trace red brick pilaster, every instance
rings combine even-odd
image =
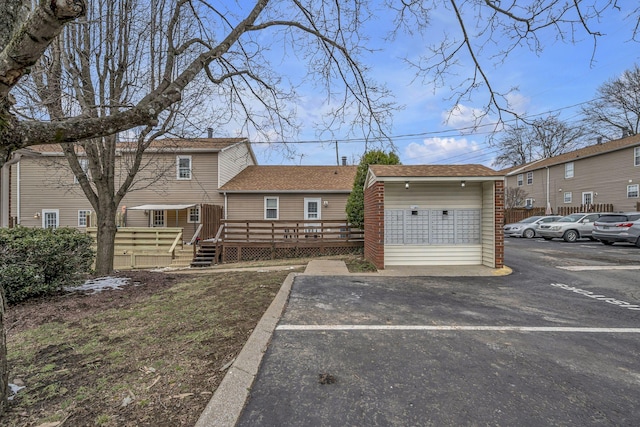
[[[364,234],[365,238],[364,247],[364,257],[379,269],[384,269],[384,182],[377,182],[371,186],[364,189]]]
[[[504,265],[504,235],[503,231],[504,221],[504,181],[495,181],[495,259],[495,268],[502,268]]]

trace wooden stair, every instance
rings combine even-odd
[[[195,256],[192,261],[190,265],[195,268],[200,267],[207,267],[211,266],[217,262],[216,257],[220,256],[216,251],[216,242],[208,242],[204,241],[206,242],[201,242]]]

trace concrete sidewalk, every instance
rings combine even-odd
[[[274,300],[261,319],[233,364],[230,368],[197,422],[196,427],[233,427],[238,421],[260,366],[263,356],[266,351],[274,331],[286,306],[294,279],[299,273],[292,273],[286,279]],[[377,276],[400,277],[430,276],[451,277],[461,277],[500,276],[510,274],[511,270],[507,267],[500,269],[493,269],[482,266],[461,266],[427,267],[404,266],[391,268],[372,273],[354,273],[353,276]],[[308,264],[303,275],[326,276],[345,276],[350,274],[344,262],[339,260],[312,260]]]

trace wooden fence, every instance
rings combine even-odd
[[[202,204],[201,207],[201,223],[203,226],[199,237],[202,239],[208,239],[213,238],[216,234],[221,224],[223,216],[223,207],[218,205]]]
[[[565,216],[573,213],[582,212],[613,212],[613,204],[589,204],[591,205],[567,206],[562,206],[554,208],[552,214],[555,215]],[[541,207],[534,208],[517,208],[505,209],[504,220],[505,224],[514,223],[535,215],[545,215],[545,208]]]
[[[343,220],[293,221],[255,221],[223,220],[219,235],[218,244],[222,252],[221,261],[227,262],[263,259],[288,258],[311,256],[347,254],[360,250],[364,244],[364,234],[362,230],[353,228]]]

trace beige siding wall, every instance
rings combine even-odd
[[[565,164],[557,165],[549,167],[549,199],[552,207],[571,206],[579,206],[582,202],[582,193],[587,192],[594,192],[593,203],[602,204],[613,204],[616,211],[625,211],[636,210],[640,198],[627,198],[627,184],[640,184],[640,166],[634,166],[634,150],[632,146],[626,149],[574,161],[574,178],[565,178]],[[525,172],[523,189],[536,200],[534,207],[544,207],[546,203],[547,169],[534,170],[534,185],[527,185]],[[506,187],[516,187],[517,175],[507,177]],[[564,192],[572,192],[572,203],[564,203]]]
[[[409,189],[405,189],[405,183],[385,183],[385,209],[408,209],[413,206],[418,206],[419,209],[479,209],[483,207],[483,199],[482,184],[478,183],[467,182],[465,187],[461,187],[460,182],[428,183],[410,183]],[[386,266],[403,265],[477,265],[482,264],[482,245],[384,245],[384,262]]]
[[[239,143],[224,150],[219,153],[219,186],[222,186],[243,170],[250,165],[254,165],[253,159],[249,151],[248,145],[244,143]]]
[[[495,266],[495,222],[494,218],[495,208],[495,182],[485,182],[482,186],[482,218],[481,222],[482,254],[482,264],[489,267],[494,268]]]
[[[265,196],[274,197],[279,197],[279,220],[304,220],[304,198],[317,198],[321,199],[321,219],[326,220],[346,220],[346,214],[345,210],[348,194],[344,193],[338,194],[333,193],[321,194],[306,194],[302,193],[292,194],[228,194],[227,208],[228,212],[227,219],[234,220],[264,220],[264,200]],[[324,208],[323,203],[328,201],[328,206]]]
[[[78,210],[82,209],[93,210],[89,202],[81,191],[79,184],[74,184],[74,178],[64,158],[31,159],[23,158],[20,163],[20,167],[12,166],[12,209],[11,216],[20,217],[20,224],[26,226],[42,226],[42,218],[34,218],[35,214],[47,209],[59,209],[59,226],[78,227]],[[177,180],[176,175],[176,154],[157,154],[151,163],[144,169],[139,172],[138,183],[130,193],[125,196],[120,206],[132,207],[145,204],[223,204],[224,200],[217,190],[218,167],[217,153],[191,153],[192,163],[192,180]],[[149,226],[149,217],[142,211],[127,210],[127,226]],[[175,220],[175,212],[167,212],[167,226],[176,226],[185,227],[185,238],[196,226],[186,223],[186,211],[181,211],[177,224]],[[18,192],[18,168],[20,172],[20,189]],[[157,171],[164,171],[162,177],[158,178]],[[20,212],[18,212],[18,195],[20,199]],[[116,175],[121,174],[117,168]]]

